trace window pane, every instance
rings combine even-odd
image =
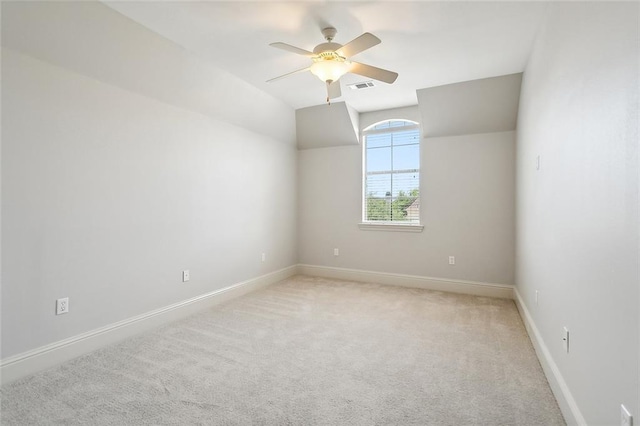
[[[366,204],[367,220],[374,221],[391,221],[391,215],[392,205],[389,199],[381,198],[366,198]]]
[[[389,123],[389,127],[401,127],[406,125],[410,125],[413,124],[405,121],[390,121]]]
[[[367,220],[386,221],[391,221],[392,199],[391,195],[392,187],[392,175],[388,173],[386,174],[379,174],[367,175],[365,192],[366,196],[366,216]]]
[[[420,133],[413,122],[395,120],[381,123],[375,126],[376,130],[384,133],[365,134],[365,153],[366,159],[365,182],[365,220],[372,221],[386,221],[412,223],[419,223],[419,217],[420,199],[419,194],[420,172]],[[411,130],[404,127],[411,126]]]
[[[394,173],[393,178],[393,197],[404,195],[416,197],[418,195],[419,187],[419,172],[413,172],[411,173]]]
[[[393,170],[419,169],[420,165],[419,150],[419,145],[405,145],[403,146],[398,146],[394,147],[393,152]]]
[[[394,146],[410,144],[419,144],[419,132],[414,129],[412,130],[403,130],[405,131],[400,130],[393,133],[393,144]]]
[[[384,134],[375,134],[366,136],[366,144],[367,148],[386,147],[391,146],[392,135],[389,133]]]
[[[390,126],[390,122],[388,121],[385,122],[377,124],[374,128],[375,130],[384,129],[388,129]]]
[[[383,198],[391,195],[392,188],[391,183],[392,179],[390,173],[386,174],[375,174],[367,176],[366,181],[365,193],[367,197],[379,197]]]
[[[377,148],[367,149],[367,155],[366,162],[367,172],[378,171],[387,171],[391,170],[391,148],[390,147],[386,148]]]

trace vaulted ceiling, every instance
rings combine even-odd
[[[340,99],[358,111],[363,112],[417,104],[416,90],[458,82],[523,72],[537,30],[543,19],[547,5],[543,2],[421,2],[383,1],[349,2],[305,1],[296,2],[246,1],[222,2],[157,1],[125,2],[104,2],[124,15],[276,97],[295,109],[322,104],[326,96],[325,85],[308,71],[267,84],[268,79],[308,66],[308,58],[270,47],[268,43],[280,41],[309,50],[324,41],[320,32],[323,27],[332,26],[338,30],[335,42],[344,44],[365,32],[371,32],[381,39],[382,43],[355,56],[354,60],[398,72],[400,76],[393,85],[375,82],[375,87],[363,90],[350,90],[346,84],[370,80],[356,75],[348,74],[341,78],[343,95]]]

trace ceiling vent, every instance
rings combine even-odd
[[[355,90],[362,90],[371,88],[375,86],[373,81],[367,81],[365,82],[360,82],[347,85],[350,89]]]

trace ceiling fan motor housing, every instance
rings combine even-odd
[[[318,55],[324,52],[334,52],[342,47],[342,45],[338,43],[328,42],[326,43],[322,43],[316,46],[313,51],[314,54]]]

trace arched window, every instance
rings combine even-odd
[[[363,221],[371,223],[412,224],[420,224],[420,129],[417,123],[406,120],[389,120],[372,125],[363,131],[364,166],[363,181],[364,194],[363,207]]]

